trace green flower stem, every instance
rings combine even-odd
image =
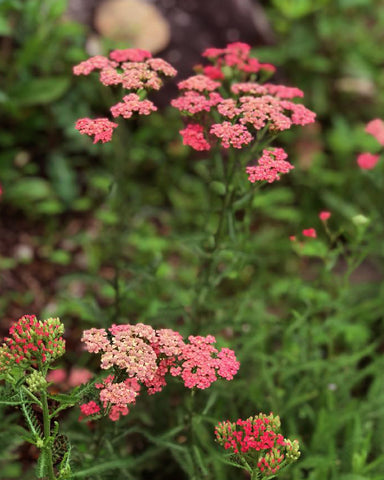
[[[48,468],[47,466],[48,472],[48,476],[49,480],[55,480],[56,478],[54,471],[53,465],[53,461],[51,439],[51,424],[48,405],[47,394],[45,390],[41,394],[41,398],[43,417],[44,442],[44,448],[47,454]]]
[[[225,192],[219,217],[218,225],[215,233],[213,236],[213,246],[207,252],[208,260],[202,265],[195,291],[195,298],[192,304],[192,314],[191,312],[192,328],[199,331],[200,320],[199,315],[201,307],[205,302],[206,297],[212,286],[212,278],[214,271],[214,267],[216,255],[220,248],[224,231],[225,220],[227,220],[229,228],[232,223],[233,210],[232,206],[236,191],[233,184],[233,179],[236,172],[237,158],[231,149],[226,169],[222,157],[220,157],[221,161],[221,169],[218,165],[216,169],[221,171],[225,188]]]
[[[25,394],[29,396],[32,401],[33,399],[33,402],[42,408],[43,406],[40,400],[31,392],[23,385],[22,384],[21,389]]]
[[[195,413],[194,409],[195,405],[195,399],[196,389],[192,389],[189,397],[186,402],[187,408],[187,423],[186,421],[187,428],[188,442],[189,450],[191,455],[193,471],[192,471],[190,476],[192,480],[196,480],[200,478],[200,472],[199,466],[196,461],[194,449],[195,445],[195,434],[193,430],[193,420]]]

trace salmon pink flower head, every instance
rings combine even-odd
[[[331,212],[327,211],[322,211],[319,213],[319,217],[321,221],[326,222],[331,216]]]
[[[178,88],[181,90],[194,90],[200,92],[206,91],[209,92],[213,91],[217,89],[221,86],[221,83],[213,80],[205,75],[199,74],[190,77],[185,80],[178,83]]]
[[[246,167],[246,172],[248,175],[248,179],[251,183],[255,183],[257,181],[267,181],[269,184],[280,179],[280,174],[288,173],[294,166],[286,160],[288,156],[282,148],[273,148],[271,149],[264,149],[262,156],[258,161],[258,165]]]
[[[225,77],[223,73],[220,68],[213,66],[207,66],[203,67],[203,74],[208,77],[212,80],[223,80]]]
[[[103,143],[108,142],[112,139],[113,130],[118,127],[118,124],[112,122],[106,118],[99,118],[95,119],[87,118],[82,118],[77,120],[75,128],[83,135],[94,136],[94,142],[92,143],[97,143],[99,141]]]
[[[316,238],[317,237],[317,233],[315,229],[313,228],[307,228],[309,229],[304,229],[302,230],[302,234],[306,237],[312,238]]]
[[[210,150],[211,147],[204,135],[204,129],[202,125],[198,124],[191,123],[186,126],[185,129],[180,130],[180,133],[183,139],[183,144],[189,146],[198,151],[205,151]]]
[[[110,108],[113,117],[121,116],[127,119],[133,115],[134,111],[141,115],[148,115],[152,112],[157,110],[157,107],[149,100],[140,100],[140,97],[136,94],[132,93],[123,97],[123,102],[120,102]]]
[[[80,407],[81,413],[86,416],[89,416],[94,415],[100,412],[100,406],[94,401],[90,401],[87,403],[81,404]]]
[[[251,46],[242,42],[235,42],[227,45],[226,47],[221,49],[217,48],[209,48],[204,51],[202,55],[212,61],[215,67],[225,66],[250,74],[258,73],[263,67],[265,70],[274,71],[274,67],[269,64],[262,64],[255,58],[250,56]]]
[[[106,377],[102,382],[94,386],[100,390],[99,399],[104,409],[111,407],[125,408],[130,404],[134,404],[141,387],[145,387],[150,395],[162,390],[166,383],[166,377],[169,372],[174,377],[180,377],[187,388],[194,388],[205,389],[220,377],[230,381],[239,370],[239,364],[233,351],[227,348],[218,349],[213,346],[216,340],[213,336],[201,337],[189,336],[189,343],[185,343],[181,335],[177,332],[170,329],[163,329],[155,330],[151,326],[140,323],[136,325],[113,325],[108,331],[101,329],[92,329],[84,331],[82,339],[88,352],[101,354],[101,369],[114,369],[114,374]],[[111,419],[127,414],[128,410],[114,410]],[[116,370],[120,375],[115,376]]]
[[[193,115],[205,111],[209,112],[211,108],[215,106],[223,100],[221,96],[216,92],[210,92],[207,97],[195,91],[191,90],[186,92],[182,95],[177,98],[171,101],[171,105],[179,110]]]
[[[113,117],[121,116],[127,119],[135,113],[142,115],[148,115],[157,109],[151,101],[143,98],[147,91],[160,89],[163,84],[162,76],[175,76],[177,72],[168,62],[159,58],[153,58],[150,52],[140,49],[112,50],[109,58],[102,56],[91,57],[73,68],[74,75],[88,75],[94,71],[99,71],[99,81],[106,86],[115,86],[120,85],[131,93],[124,96],[122,101],[111,107]],[[113,132],[118,125],[107,118],[92,119],[88,118],[82,118],[77,121],[75,128],[82,134],[94,136],[94,144],[99,141],[103,143],[111,141]],[[136,92],[140,93],[139,97]]]
[[[215,337],[208,335],[207,337],[193,336],[188,336],[189,344],[185,344],[179,357],[181,364],[170,369],[173,376],[180,376],[184,382],[184,385],[188,388],[193,388],[206,389],[216,380],[218,376],[231,381],[238,370],[240,365],[235,356],[234,352],[230,349],[224,348],[219,352],[212,344],[216,342]]]
[[[299,88],[269,83],[262,84],[256,74],[261,70],[273,70],[273,66],[261,63],[250,55],[250,46],[241,42],[235,42],[224,48],[209,48],[202,55],[214,64],[207,66],[198,65],[195,70],[200,73],[178,83],[181,94],[170,103],[184,115],[192,118],[191,124],[195,126],[182,131],[183,143],[197,150],[208,150],[208,144],[214,145],[215,136],[222,141],[217,144],[225,148],[243,148],[250,144],[260,130],[265,129],[274,135],[295,125],[303,126],[314,122],[317,115],[301,104],[290,100],[296,97],[303,97],[303,92]],[[198,132],[200,143],[185,137]],[[204,137],[203,132],[210,133],[209,139]],[[230,82],[222,82],[226,77]],[[198,131],[196,125],[201,125]],[[215,91],[220,88],[220,93]]]
[[[372,154],[367,152],[359,155],[358,154],[357,161],[358,165],[361,169],[366,170],[371,170],[375,168],[375,167],[378,162],[380,155],[376,154]]]
[[[251,134],[245,126],[240,124],[231,124],[228,120],[221,123],[213,124],[210,129],[210,133],[220,139],[223,147],[227,149],[231,146],[237,149],[241,149],[245,145],[249,144],[253,140],[253,136]]]
[[[9,330],[9,337],[4,337],[4,342],[0,348],[0,371],[5,371],[16,366],[24,370],[31,368],[37,368],[50,363],[64,354],[65,350],[65,341],[62,336],[64,332],[64,327],[58,318],[50,318],[46,320],[38,320],[35,315],[23,315]]]
[[[218,424],[215,428],[216,441],[227,450],[234,455],[239,464],[247,465],[252,475],[256,472],[257,478],[274,475],[288,463],[290,463],[298,459],[300,455],[299,444],[297,440],[292,441],[284,438],[280,431],[280,421],[279,417],[272,414],[266,415],[261,413],[245,420],[239,419],[235,422],[225,421]]]
[[[152,58],[152,54],[148,51],[137,48],[130,48],[126,49],[117,49],[112,51],[109,55],[110,59],[120,63],[121,62],[128,62],[126,61],[135,62],[141,62],[147,59]]]
[[[376,139],[380,144],[384,146],[384,121],[378,118],[371,121],[366,125],[365,130],[365,131],[371,135],[376,138]]]
[[[106,68],[113,68],[117,67],[118,63],[110,60],[106,57],[100,55],[91,57],[77,65],[73,67],[73,73],[78,76],[79,75],[88,75],[95,70],[100,70]]]

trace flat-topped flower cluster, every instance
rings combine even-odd
[[[46,320],[38,320],[35,315],[25,315],[9,328],[9,337],[4,337],[4,342],[0,348],[0,372],[4,372],[17,366],[25,370],[39,368],[49,363],[64,354],[65,350],[65,341],[62,336],[64,332],[64,327],[58,318],[50,318]]]
[[[101,353],[101,368],[106,370],[113,369],[115,373],[106,377],[102,383],[95,385],[100,390],[99,399],[104,409],[110,409],[109,416],[112,420],[118,419],[120,414],[126,415],[129,411],[127,405],[135,403],[138,394],[142,387],[146,388],[148,394],[153,394],[161,391],[166,384],[166,377],[168,373],[174,377],[180,377],[187,388],[194,388],[203,389],[207,388],[220,377],[231,381],[239,368],[239,364],[233,351],[227,348],[218,349],[213,346],[216,340],[212,335],[204,336],[189,336],[186,343],[180,333],[170,329],[161,329],[155,330],[151,326],[140,323],[135,325],[113,325],[108,330],[92,328],[83,332],[82,341],[85,345],[86,350],[91,353]],[[82,413],[87,416],[87,412],[97,413],[101,410],[96,408],[92,399],[93,404],[88,403],[81,406]],[[116,373],[116,369],[121,375],[118,380]]]
[[[113,117],[129,118],[135,113],[142,115],[148,115],[157,109],[153,102],[145,98],[148,92],[152,90],[159,90],[163,84],[163,76],[174,77],[177,72],[168,62],[159,58],[153,58],[149,51],[138,49],[125,49],[123,50],[115,50],[110,53],[109,58],[100,55],[89,58],[73,68],[74,75],[88,75],[95,71],[99,71],[99,81],[106,86],[119,86],[130,93],[122,97],[122,101],[112,106],[110,110]],[[78,120],[75,127],[80,133],[94,137],[94,144],[99,141],[103,143],[111,141],[113,132],[118,124],[104,117],[95,119],[83,118]]]
[[[250,46],[244,43],[235,42],[222,49],[209,48],[202,55],[214,64],[207,67],[196,67],[202,72],[178,83],[181,94],[177,99],[172,100],[171,104],[189,118],[186,128],[181,131],[184,143],[197,150],[210,150],[217,141],[225,149],[232,147],[240,149],[249,144],[256,138],[256,133],[265,128],[273,133],[288,129],[293,125],[304,125],[314,122],[315,114],[302,105],[291,101],[294,97],[303,97],[303,93],[299,88],[267,83],[261,84],[261,77],[266,71],[274,73],[275,69],[272,65],[260,63],[256,58],[250,56]]]
[[[235,422],[225,421],[218,424],[215,429],[216,440],[227,450],[228,450],[240,460],[240,464],[247,465],[253,473],[256,470],[262,477],[267,476],[274,475],[285,465],[298,459],[300,455],[299,444],[297,440],[292,441],[284,438],[280,431],[280,418],[271,414],[267,415],[261,413],[245,420],[239,419]]]

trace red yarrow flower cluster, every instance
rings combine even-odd
[[[269,83],[264,84],[255,81],[255,77],[261,73],[263,66],[257,59],[250,56],[250,46],[244,43],[236,42],[223,49],[209,48],[202,55],[214,63],[212,65],[195,67],[199,73],[179,83],[180,95],[170,103],[189,119],[186,128],[181,131],[184,143],[199,151],[208,150],[218,143],[224,148],[243,148],[252,143],[258,131],[266,129],[273,134],[289,129],[294,125],[306,125],[315,121],[316,115],[301,104],[291,101],[296,97],[303,97],[303,93],[299,88]],[[191,132],[197,132],[196,124],[200,126],[198,133],[198,142],[184,138]]]
[[[105,410],[109,406],[117,406],[120,413],[125,414],[127,405],[135,403],[136,397],[141,387],[145,387],[150,395],[162,390],[166,383],[166,376],[169,372],[173,377],[180,377],[187,388],[194,388],[205,389],[220,377],[230,381],[239,369],[239,364],[233,351],[227,348],[219,350],[212,345],[216,342],[214,336],[202,337],[189,336],[189,343],[185,343],[179,333],[170,329],[161,329],[155,330],[151,326],[140,323],[136,325],[114,325],[107,331],[103,329],[92,329],[84,331],[82,341],[85,345],[86,350],[92,353],[101,353],[101,368],[107,370],[112,368],[121,372],[125,380],[121,381],[110,375],[100,384],[95,386],[100,389],[99,399]],[[114,408],[112,416],[118,418],[117,412]]]
[[[251,48],[248,44],[240,42],[234,42],[221,49],[219,48],[209,48],[204,51],[202,55],[212,61],[213,61],[216,68],[231,67],[240,72],[244,72],[250,74],[258,73],[261,70],[272,72],[275,72],[275,67],[270,64],[261,63],[255,58],[250,56],[250,52]]]
[[[244,125],[236,124],[232,124],[228,121],[224,121],[224,122],[212,125],[210,129],[210,133],[221,139],[221,143],[223,147],[227,149],[231,146],[237,149],[241,149],[245,145],[249,144],[253,139],[253,137]]]
[[[118,127],[118,124],[112,122],[107,118],[99,118],[95,119],[87,118],[82,118],[77,120],[75,127],[82,135],[94,136],[94,143],[100,142],[105,143],[111,141],[113,132],[114,129]]]
[[[157,110],[157,107],[149,100],[140,100],[140,97],[136,94],[132,93],[123,97],[123,102],[120,102],[110,108],[113,117],[123,116],[121,117],[128,119],[136,112],[141,115],[148,115],[152,112]]]
[[[280,420],[278,416],[260,414],[254,417],[250,417],[245,420],[240,419],[235,422],[225,421],[218,424],[215,429],[216,439],[220,445],[233,454],[241,461],[242,458],[246,459],[246,466],[247,464],[253,473],[256,469],[259,475],[267,476],[274,475],[285,465],[299,458],[300,454],[298,442],[285,439],[280,432]]]
[[[270,183],[280,179],[280,174],[288,173],[290,170],[294,168],[292,164],[285,160],[288,156],[282,148],[273,148],[269,150],[265,149],[264,148],[262,156],[258,161],[258,165],[246,167],[246,172],[248,175],[248,179],[251,183],[255,183],[257,181],[266,181]]]
[[[64,327],[58,318],[51,318],[41,321],[37,319],[35,315],[25,315],[18,320],[9,330],[9,337],[4,337],[4,342],[0,348],[0,372],[10,369],[17,366],[25,370],[32,368],[39,368],[46,364],[50,363],[65,353],[65,341],[62,336],[64,332]]]
[[[92,401],[89,402],[81,405],[80,404],[80,409],[82,414],[86,416],[89,416],[94,415],[100,412],[100,407],[96,402]]]
[[[181,130],[180,133],[183,139],[183,144],[191,147],[198,151],[205,151],[210,150],[211,146],[205,138],[204,135],[204,130],[203,126],[199,124],[194,124],[192,123],[187,125],[185,129]]]
[[[144,98],[149,90],[159,90],[163,84],[163,76],[175,76],[177,72],[168,62],[159,58],[153,58],[150,52],[140,49],[113,50],[108,57],[100,56],[91,57],[73,68],[74,75],[88,75],[95,71],[99,71],[99,81],[106,86],[113,86],[120,85],[125,89],[130,91],[129,95],[124,96],[122,101],[111,107],[113,117],[121,116],[128,119],[135,113],[142,115],[148,115],[157,109],[151,101]],[[103,143],[111,141],[114,128],[119,126],[105,118],[92,119],[82,118],[77,121],[76,128],[80,133],[94,136],[94,144],[99,141]]]

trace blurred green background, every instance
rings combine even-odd
[[[277,82],[299,87],[305,92],[305,105],[318,113],[317,124],[285,133],[279,138],[296,169],[279,182],[264,189],[255,197],[253,235],[238,252],[222,251],[225,274],[209,299],[200,325],[200,334],[213,333],[223,345],[234,349],[241,363],[240,373],[230,384],[217,382],[209,391],[199,393],[198,404],[205,417],[196,417],[195,429],[202,459],[201,478],[226,480],[241,478],[241,472],[220,462],[221,452],[212,439],[215,422],[271,411],[281,416],[285,435],[300,438],[303,458],[280,477],[287,480],[382,480],[384,476],[384,384],[383,369],[384,163],[382,157],[374,171],[360,171],[355,158],[361,151],[379,152],[379,144],[363,130],[368,120],[384,117],[384,1],[372,0],[275,0],[260,2],[275,38],[274,45],[254,46],[255,56],[278,67]],[[89,56],[91,28],[68,19],[66,0],[4,0],[0,2],[0,182],[3,192],[0,202],[0,325],[4,335],[11,321],[26,313],[61,317],[67,329],[66,369],[74,365],[93,369],[92,358],[82,353],[79,341],[83,328],[107,327],[114,322],[140,322],[177,329],[188,336],[184,318],[199,267],[198,243],[204,240],[207,202],[204,160],[182,145],[178,132],[182,124],[177,112],[169,109],[124,125],[119,142],[95,146],[73,128],[78,117],[105,115],[111,94],[94,79],[72,77],[72,67]],[[104,419],[93,429],[77,422],[78,410],[62,419],[73,446],[73,470],[83,472],[73,478],[187,479],[188,452],[177,426],[183,423],[181,390],[171,385],[155,397],[143,398],[117,426]],[[17,434],[18,415],[3,409],[0,430],[0,478],[33,478],[33,454]],[[119,216],[112,207],[110,189],[115,158],[123,159],[125,187]],[[302,251],[288,240],[308,226],[317,228],[319,236]],[[323,209],[333,212],[329,224],[335,238],[329,242],[317,214]],[[98,38],[101,53],[124,45]]]

